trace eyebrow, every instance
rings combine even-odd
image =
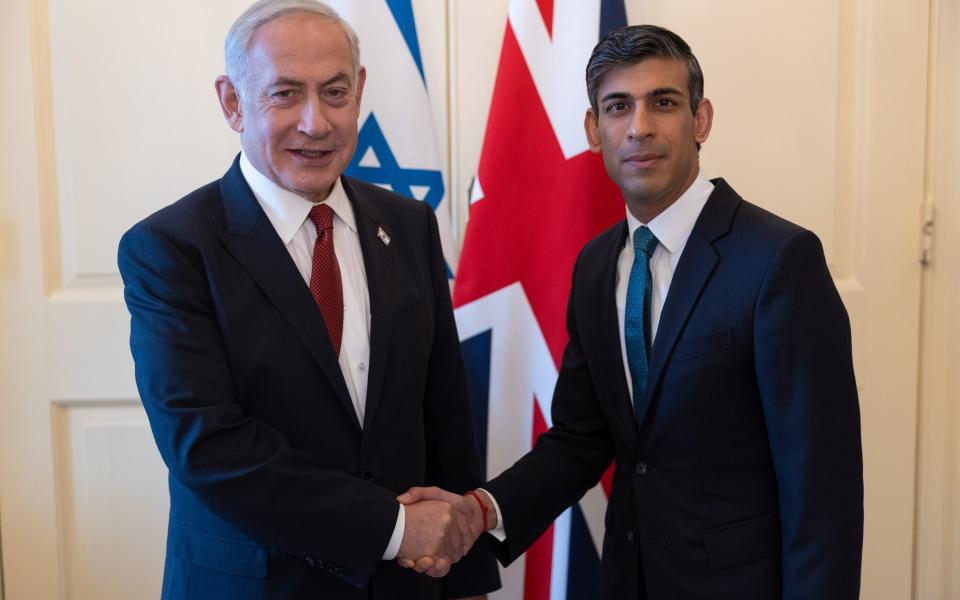
[[[648,97],[652,97],[670,95],[677,95],[682,96],[683,92],[675,88],[669,87],[660,87],[662,88],[657,88],[651,91],[647,94]]]
[[[280,86],[285,86],[302,87],[304,84],[300,81],[284,77],[278,77],[276,80],[272,81],[268,87],[272,88]]]
[[[606,95],[601,98],[600,103],[604,103],[610,100],[619,100],[628,99],[633,96],[624,92],[613,92]]]
[[[299,80],[293,79],[286,77],[280,76],[269,85],[270,88],[281,86],[303,87],[305,83]],[[349,75],[345,73],[339,73],[321,83],[321,87],[325,87],[343,80],[349,81]]]

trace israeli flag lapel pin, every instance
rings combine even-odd
[[[378,227],[377,235],[382,242],[385,246],[389,246],[391,240],[390,236],[386,233],[382,227]]]

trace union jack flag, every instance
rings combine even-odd
[[[625,216],[622,195],[606,175],[601,158],[589,152],[582,124],[588,104],[583,74],[589,55],[602,33],[626,24],[624,0],[510,0],[498,71],[478,171],[470,199],[471,208],[454,289],[455,314],[467,368],[479,444],[488,477],[495,477],[531,448],[537,436],[551,425],[550,405],[563,349],[566,343],[565,311],[575,257],[588,240]],[[599,579],[599,560],[610,479],[609,471],[601,483],[557,520],[526,555],[503,571],[504,588],[492,597],[507,600],[576,600],[596,597]]]

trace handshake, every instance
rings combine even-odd
[[[398,497],[398,501],[405,505],[405,523],[403,536],[397,559],[399,565],[433,577],[443,577],[448,573],[452,565],[460,560],[471,548],[480,535],[497,526],[497,516],[491,498],[482,490],[468,492],[462,496],[435,487],[423,488],[414,487]]]

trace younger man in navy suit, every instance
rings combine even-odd
[[[475,494],[460,498],[437,489],[413,489],[400,500],[446,499],[469,516],[469,537],[493,528],[501,561],[510,562],[526,550],[560,513],[595,485],[612,458],[617,464],[607,511],[601,567],[600,598],[674,600],[857,599],[859,591],[863,519],[863,492],[859,410],[852,360],[849,322],[815,235],[742,199],[723,179],[708,180],[699,168],[698,149],[710,133],[714,107],[703,95],[703,72],[687,44],[676,34],[655,26],[633,26],[610,32],[595,48],[586,70],[590,103],[584,126],[593,151],[602,153],[608,174],[622,188],[627,218],[588,243],[577,260],[568,310],[568,339],[552,403],[553,425],[531,452]],[[438,575],[445,563],[426,556],[416,566]]]

